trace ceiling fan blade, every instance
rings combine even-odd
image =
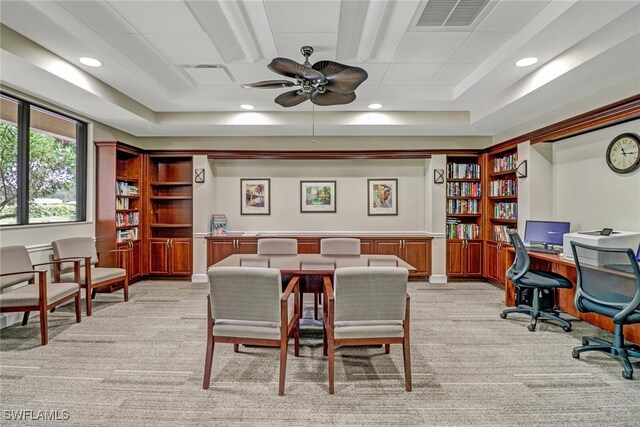
[[[324,75],[320,72],[304,65],[287,58],[278,57],[273,59],[271,63],[266,67],[270,70],[276,73],[292,78],[300,78],[300,77],[311,80],[320,80],[324,78]]]
[[[299,93],[298,94],[299,90],[294,90],[283,93],[275,98],[275,102],[283,107],[291,107],[299,104],[309,99],[310,98],[309,94],[304,92]]]
[[[322,73],[328,82],[322,86],[333,92],[344,94],[353,92],[363,82],[368,78],[368,73],[362,68],[346,65],[332,61],[325,61],[316,62],[312,68]]]
[[[254,88],[269,89],[276,88],[291,87],[296,84],[292,82],[287,80],[267,80],[253,83],[243,84],[240,86],[243,88]]]
[[[311,102],[317,105],[325,106],[346,104],[350,103],[356,99],[356,96],[354,92],[344,94],[340,93],[332,92],[327,92],[321,93],[315,90],[311,95]]]

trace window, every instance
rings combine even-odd
[[[82,221],[86,219],[86,156],[87,124],[24,101],[1,94],[0,102],[0,226],[11,225]]]

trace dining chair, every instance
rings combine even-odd
[[[210,267],[208,271],[210,293],[207,299],[207,345],[203,383],[203,389],[209,389],[215,343],[234,343],[234,352],[239,353],[239,344],[280,348],[279,396],[284,395],[285,385],[287,353],[289,339],[294,336],[294,355],[299,357],[299,329],[300,309],[298,295],[298,276],[293,277],[282,293],[280,270],[272,268],[248,267]]]
[[[335,348],[342,346],[354,346],[385,345],[385,353],[390,354],[390,344],[402,344],[405,376],[405,387],[408,392],[412,391],[410,347],[410,298],[407,292],[408,270],[401,267],[345,267],[335,269],[333,281],[328,277],[324,277],[324,299],[323,303],[325,336],[323,344],[328,360],[329,394],[334,394],[334,380]]]

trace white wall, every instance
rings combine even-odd
[[[553,181],[554,219],[570,221],[572,231],[600,229],[604,227],[611,227],[617,230],[634,231],[640,232],[640,170],[624,175],[614,173],[607,165],[605,158],[606,149],[613,138],[621,133],[630,132],[640,134],[640,120],[630,122],[553,143]]]

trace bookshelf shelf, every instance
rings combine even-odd
[[[192,185],[190,181],[185,181],[165,182],[160,182],[156,181],[149,184],[152,186],[190,186]]]
[[[489,174],[489,177],[495,177],[507,175],[515,175],[516,171],[515,169],[509,169],[509,170],[493,172]]]

